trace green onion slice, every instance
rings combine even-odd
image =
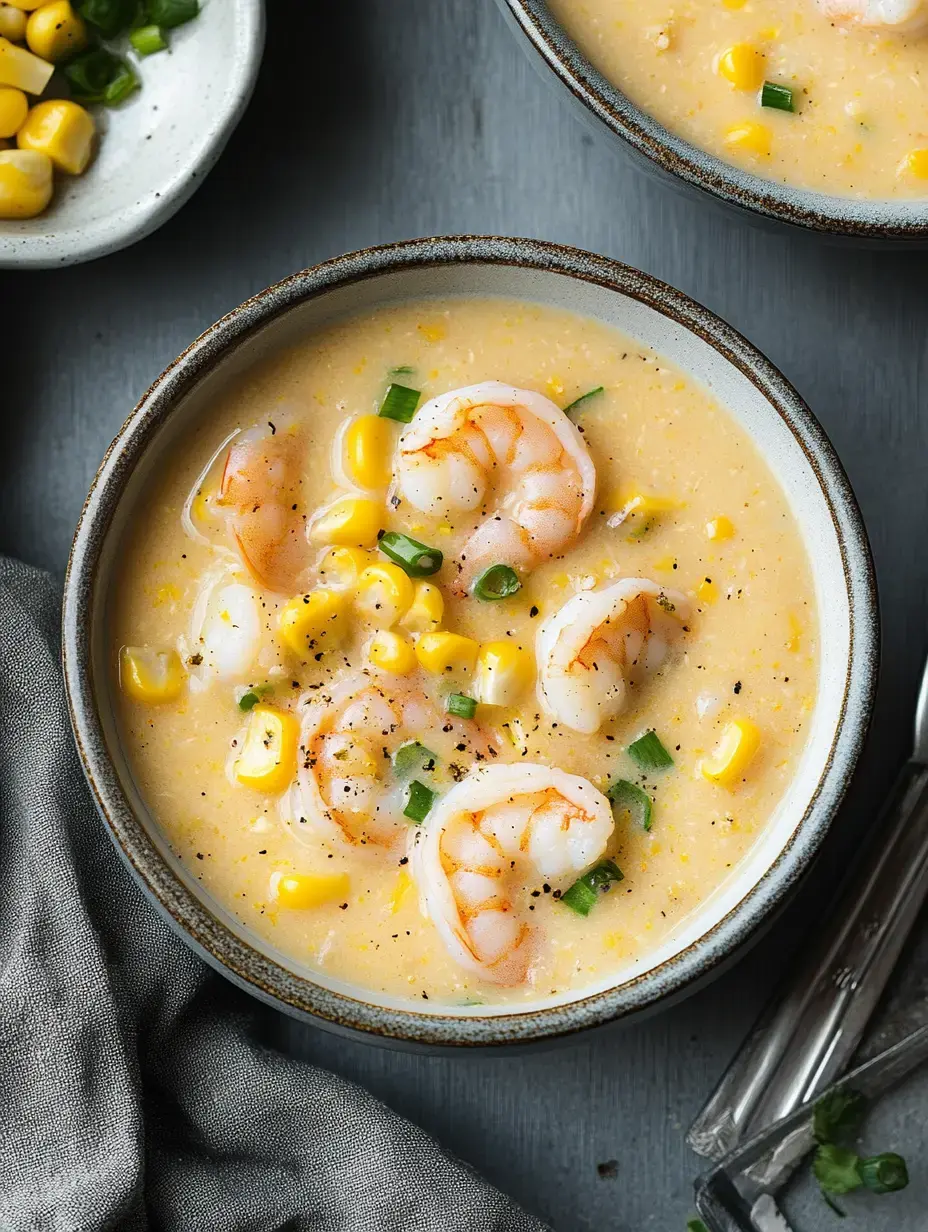
[[[653,805],[651,797],[635,784],[625,780],[618,780],[608,790],[606,794],[615,808],[628,810],[634,820],[646,831],[651,830]]]
[[[71,88],[71,94],[75,101],[94,103],[104,103],[108,87],[121,76],[125,67],[124,62],[104,48],[98,47],[82,53],[70,60],[63,70]]]
[[[765,81],[761,91],[761,106],[789,112],[796,111],[793,89],[776,83]]]
[[[668,768],[674,764],[672,756],[668,753],[655,732],[651,730],[628,746],[627,751],[639,768],[646,772]]]
[[[387,389],[379,411],[379,415],[403,423],[409,423],[413,418],[421,396],[421,392],[396,383],[391,383]]]
[[[906,1164],[903,1157],[895,1153],[885,1153],[859,1160],[857,1169],[863,1183],[872,1193],[881,1194],[900,1190],[908,1186],[909,1178]]]
[[[197,16],[199,12],[199,5],[198,0],[147,0],[147,17],[150,22],[168,29],[184,24]]]
[[[694,1218],[687,1221],[687,1232],[708,1232],[708,1230],[702,1219]]]
[[[106,105],[115,106],[121,103],[140,86],[140,81],[128,63],[121,61],[119,71],[106,87],[103,100]]]
[[[168,44],[163,35],[161,27],[157,25],[146,25],[137,28],[130,33],[129,38],[130,43],[136,52],[141,56],[149,56],[167,48]]]
[[[623,873],[612,860],[603,860],[584,874],[561,895],[560,902],[566,905],[579,915],[588,916],[597,899],[598,895],[608,892],[612,885],[623,880]]]
[[[473,595],[482,601],[499,601],[512,596],[521,589],[521,583],[516,573],[510,566],[503,564],[497,564],[492,566],[479,576],[474,585],[472,591]]]
[[[403,365],[390,368],[388,372],[390,376],[399,376],[412,375],[415,371],[414,367],[407,365]]]
[[[136,14],[136,0],[82,0],[76,7],[80,16],[97,28],[105,38],[113,38],[131,26]]]
[[[391,560],[398,565],[412,578],[423,578],[433,575],[441,569],[443,561],[443,553],[439,549],[428,546],[404,534],[397,532],[385,532],[377,543],[381,551]]]
[[[422,823],[430,811],[437,794],[418,780],[412,780],[409,785],[406,804],[404,810],[404,816],[417,823]]]
[[[591,400],[596,398],[604,393],[604,386],[599,386],[578,397],[564,408],[564,414],[569,416],[573,414],[586,409],[586,404]]]
[[[446,700],[446,710],[449,714],[466,719],[470,719],[474,717],[477,705],[476,700],[466,695],[451,693]]]
[[[406,777],[412,773],[417,771],[433,769],[437,759],[436,755],[418,741],[408,741],[400,746],[394,753],[392,759],[394,773],[399,777]]]
[[[259,695],[253,691],[248,691],[239,699],[238,706],[243,711],[250,711],[260,700]]]

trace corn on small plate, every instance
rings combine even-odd
[[[120,108],[92,108],[99,132],[93,162],[81,177],[57,176],[52,205],[31,220],[0,221],[0,268],[61,266],[86,261],[126,247],[158,228],[188,200],[214,164],[242,114],[252,92],[264,43],[264,0],[202,0],[199,18],[172,32],[170,50],[146,58],[135,65],[143,85]]]

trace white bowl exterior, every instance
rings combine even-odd
[[[144,237],[166,221],[194,192],[214,164],[250,98],[263,49],[264,31],[263,0],[201,0],[201,12],[195,20],[169,33],[170,50],[143,59],[128,53],[143,85],[119,108],[92,107],[99,131],[96,156],[86,173],[78,179],[56,174],[55,195],[49,209],[36,219],[0,222],[0,267],[48,267],[77,263],[112,252]]]

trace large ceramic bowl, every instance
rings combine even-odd
[[[746,340],[711,313],[654,278],[599,256],[535,241],[463,237],[421,240],[352,254],[303,271],[254,297],[206,331],[156,381],[127,421],[101,464],[79,522],[69,566],[64,603],[64,664],[73,723],[87,777],[112,837],[140,883],[191,945],[236,982],[282,1009],[373,1038],[417,1044],[466,1046],[523,1042],[561,1036],[656,1006],[718,969],[782,903],[829,829],[865,736],[877,669],[878,616],[867,540],[848,481],[820,426],[789,383]],[[514,1011],[484,1007],[426,1009],[350,988],[287,958],[248,932],[175,858],[132,780],[114,716],[108,642],[114,571],[129,566],[120,550],[125,528],[150,478],[176,440],[205,415],[221,389],[261,358],[349,314],[410,298],[475,294],[512,296],[572,310],[611,325],[652,346],[708,388],[749,433],[787,494],[811,558],[819,612],[827,615],[827,636],[822,635],[819,698],[797,775],[770,823],[730,880],[651,955],[646,968],[623,971],[580,996],[547,999]]]
[[[928,200],[861,200],[796,188],[768,180],[733,166],[676,136],[635,104],[592,65],[553,17],[545,0],[497,0],[502,10],[518,33],[528,41],[531,56],[563,84],[588,117],[595,117],[627,149],[634,151],[649,167],[668,173],[678,181],[730,205],[742,207],[760,217],[778,220],[820,233],[857,237],[877,241],[928,241]]]

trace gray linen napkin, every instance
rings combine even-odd
[[[254,1011],[250,999],[211,971],[176,939],[125,872],[94,810],[80,771],[67,719],[58,659],[58,595],[48,576],[0,556],[0,1229],[87,1232],[99,1229],[311,1230],[320,1232],[543,1232],[543,1226],[369,1094],[332,1074],[261,1048],[250,1035]]]

